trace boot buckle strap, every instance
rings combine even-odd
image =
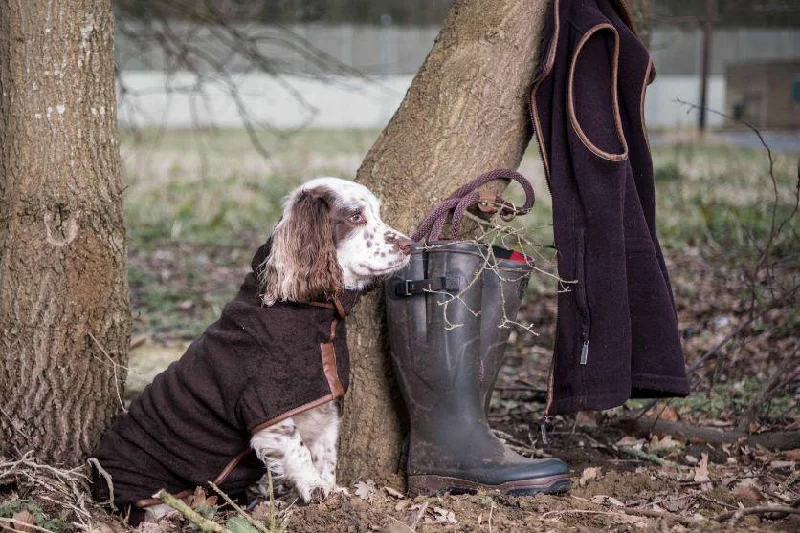
[[[407,297],[416,294],[421,294],[432,291],[439,291],[456,292],[460,290],[460,286],[459,279],[455,277],[439,277],[435,278],[418,280],[404,280],[395,284],[395,294],[398,296],[403,296]]]

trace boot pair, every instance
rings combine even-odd
[[[516,496],[564,492],[570,488],[568,466],[559,459],[529,459],[510,451],[491,433],[487,418],[491,393],[501,366],[512,323],[515,319],[532,270],[531,260],[524,255],[501,248],[448,241],[414,249],[409,265],[386,282],[387,314],[391,355],[410,418],[409,450],[407,468],[409,493],[413,496],[441,492],[472,493],[482,490]]]

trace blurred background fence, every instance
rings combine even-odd
[[[119,0],[117,48],[121,102],[120,124],[180,128],[192,126],[240,126],[244,120],[280,128],[298,128],[302,126],[380,128],[390,119],[431,46],[451,2],[444,0],[420,2],[338,0],[325,2],[223,0],[184,4],[179,0]],[[796,113],[799,123],[790,122],[783,127],[800,127],[800,2],[781,0],[703,2],[655,1],[650,43],[658,75],[647,96],[646,119],[650,128],[671,129],[695,125],[697,118],[675,99],[699,103],[703,69],[704,31],[709,33],[708,93],[704,104],[712,109],[760,120],[760,127],[771,127],[763,108],[767,100],[785,99],[782,115]],[[726,71],[744,66],[760,66],[778,62],[785,75],[761,91],[740,91],[731,99]],[[709,114],[708,126],[724,126],[723,117]]]

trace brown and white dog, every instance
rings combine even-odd
[[[363,289],[379,277],[385,276],[407,265],[413,242],[384,223],[380,216],[380,202],[364,185],[327,176],[307,182],[289,196],[284,205],[283,217],[274,229],[271,253],[266,260],[262,271],[263,299],[267,306],[279,301],[314,301],[336,293],[343,289]],[[318,407],[301,413],[261,430],[252,437],[251,445],[260,459],[269,466],[273,474],[294,486],[303,501],[326,498],[331,492],[342,490],[335,482],[339,420],[338,407],[331,401]],[[315,253],[314,268],[310,273],[297,266],[310,263],[306,253]],[[331,207],[324,213],[319,212],[319,203],[314,200],[325,196],[325,204]],[[327,223],[313,223],[321,218],[327,219]]]
[[[381,221],[379,200],[364,186],[354,182],[328,177],[308,181],[290,194],[269,243],[262,247],[237,297],[226,306],[220,319],[189,347],[183,357],[155,379],[106,432],[93,460],[93,492],[97,500],[109,500],[132,521],[157,518],[168,510],[151,496],[162,487],[176,495],[212,479],[224,489],[241,492],[269,468],[276,478],[293,487],[303,501],[320,500],[341,489],[335,484],[339,412],[335,401],[346,390],[346,346],[342,297],[367,288],[372,282],[407,265],[413,242]]]

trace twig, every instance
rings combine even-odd
[[[693,521],[679,516],[673,513],[655,510],[653,509],[644,509],[624,507],[620,509],[625,513],[629,515],[641,516],[651,518],[656,518],[679,523],[683,525],[690,525]]]
[[[127,413],[121,393],[120,381],[118,376],[117,367],[120,366],[108,353],[93,334],[91,331],[87,333],[100,350],[110,362],[112,366],[116,393],[123,413]]]
[[[270,533],[270,530],[262,524],[254,519],[254,518],[237,504],[223,491],[212,481],[207,482],[213,490],[219,495],[244,519],[254,526],[255,528],[264,533]]]
[[[102,467],[97,458],[92,457],[87,459],[87,463],[96,468],[98,472],[104,479],[107,484],[109,491],[109,503],[112,508],[116,507],[114,500],[114,489],[113,480],[109,473]]]
[[[716,345],[710,350],[705,353],[687,369],[687,374],[692,374],[708,359],[713,356],[733,338],[741,333],[752,323],[768,312],[792,297],[793,297],[800,287],[800,285],[796,285],[781,296],[770,301],[764,307],[759,313],[752,315],[737,328],[726,336]]]
[[[14,429],[16,431],[23,437],[27,439],[31,438],[25,433],[21,429],[10,415],[0,406],[0,413],[4,415],[8,420],[11,425]]]
[[[633,457],[650,461],[661,466],[677,467],[680,466],[671,461],[664,459],[652,454],[647,453],[632,447],[625,446],[618,449],[625,454]]]
[[[205,518],[194,510],[187,504],[171,495],[163,489],[154,495],[165,504],[181,513],[186,518],[194,524],[204,533],[232,533],[222,525]]]
[[[797,356],[800,346],[795,346],[794,350],[785,354],[784,359],[775,369],[772,374],[767,380],[763,382],[758,392],[752,400],[741,417],[737,426],[738,431],[745,432],[763,408],[771,399],[775,397],[775,391],[780,391],[796,377],[796,372],[792,372],[792,368],[797,367]]]
[[[549,515],[572,514],[593,514],[611,516],[618,516],[620,517],[625,516],[625,513],[610,511],[606,511],[583,509],[565,509],[563,510],[557,510],[549,511],[540,516],[542,520],[548,520]]]
[[[652,433],[664,433],[672,435],[678,435],[691,441],[698,441],[719,444],[735,443],[743,439],[747,445],[760,445],[770,449],[786,450],[800,447],[800,432],[794,431],[778,432],[758,434],[749,436],[745,433],[735,431],[727,432],[714,428],[689,426],[683,423],[659,420],[653,424],[653,420],[646,416],[637,420],[627,419],[619,421],[617,425],[630,432],[640,435],[648,435]]]
[[[756,507],[751,507],[722,513],[713,519],[718,522],[724,522],[731,519],[738,520],[747,515],[757,514],[780,513],[785,515],[788,514],[800,514],[800,509],[786,506],[760,506]]]
[[[55,533],[51,530],[30,523],[17,520],[12,518],[8,518],[0,517],[0,528],[14,532],[23,531],[23,529],[19,529],[2,525],[4,523],[11,524],[15,524],[20,526],[20,528],[29,528],[38,531],[49,533]]]
[[[415,517],[409,527],[413,530],[415,530],[417,525],[426,511],[429,505],[427,501],[424,501],[421,505]]]

